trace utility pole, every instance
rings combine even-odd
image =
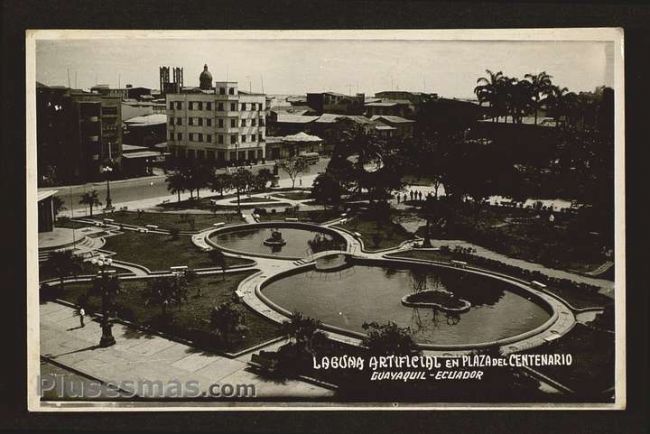
[[[72,87],[71,86],[70,77],[70,71],[68,67],[67,72],[67,78],[68,88]]]

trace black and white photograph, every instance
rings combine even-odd
[[[612,28],[582,29],[508,30],[157,31],[31,30],[26,34],[28,326],[28,402],[30,411],[98,411],[110,409],[240,410],[309,409],[625,409],[625,244],[623,30]]]

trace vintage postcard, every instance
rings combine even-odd
[[[575,29],[316,31],[121,31],[29,30],[26,35],[27,106],[28,404],[31,411],[165,410],[504,409],[625,409],[625,243],[623,30],[610,28]]]

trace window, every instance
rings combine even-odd
[[[194,133],[189,133],[189,140],[190,142],[194,141]]]
[[[199,142],[203,142],[203,135],[202,133],[198,133],[198,137],[197,141]]]
[[[191,102],[188,102],[188,110],[193,110],[193,102],[189,101]]]
[[[217,151],[217,158],[219,161],[223,161],[225,158],[225,152],[223,151]]]
[[[241,141],[242,143],[246,142],[246,135],[242,135],[241,137]]]
[[[223,128],[224,126],[224,119],[220,119],[222,118],[218,119],[218,126],[219,128]]]
[[[251,119],[251,126],[256,126],[256,119],[252,118],[254,119]]]
[[[262,117],[259,121],[259,126],[264,126],[265,124],[265,122],[263,118]]]
[[[214,160],[215,158],[215,152],[212,150],[208,150],[206,151],[207,155],[207,158],[210,160]]]
[[[223,144],[224,143],[224,139],[223,135],[219,134],[218,137],[218,142],[219,144]]]
[[[211,120],[210,118],[206,118],[206,124],[207,126],[211,126],[212,125]]]
[[[213,142],[212,141],[212,136],[211,134],[207,134],[206,137],[206,141],[209,143]]]
[[[242,103],[241,107],[241,111],[246,111],[247,106],[246,103]]]
[[[198,122],[198,126],[202,126],[203,124],[203,118],[197,118]]]
[[[236,128],[237,124],[236,126],[236,122],[237,120],[233,118],[232,117],[230,124],[230,125],[232,128]]]
[[[170,118],[169,121],[169,125],[172,126],[174,125],[174,118]]]
[[[220,95],[225,95],[226,91],[224,87],[220,87],[219,90]]]
[[[244,127],[246,126],[246,119],[241,119],[241,126]]]
[[[176,120],[176,124],[178,125],[182,125],[182,118],[178,117]]]
[[[237,111],[237,108],[236,103],[231,103],[230,106],[230,111]]]
[[[198,104],[198,110],[203,110],[203,103],[201,102],[196,103]]]
[[[235,161],[236,159],[236,152],[229,152],[229,160],[231,161]]]
[[[232,144],[236,144],[237,142],[237,136],[235,135],[231,135],[230,138],[230,143]]]
[[[212,107],[211,102],[207,102],[206,105],[206,109],[207,111],[211,111],[212,109]]]
[[[174,109],[174,105],[173,101],[170,101],[169,105],[169,109],[173,110]]]
[[[224,111],[224,104],[222,103],[218,103],[218,111]]]
[[[231,87],[231,88],[228,89],[229,96],[230,95],[234,95],[235,93],[235,89]]]
[[[263,141],[264,141],[263,133],[262,135],[261,132],[258,136],[258,141],[262,142]]]
[[[177,110],[181,110],[182,108],[182,103],[181,101],[177,101],[176,104],[176,108]]]
[[[198,150],[197,153],[197,158],[200,159],[204,159],[205,157],[205,151],[201,150]]]
[[[177,132],[177,141],[182,141],[183,139],[183,134],[179,132],[178,134]]]

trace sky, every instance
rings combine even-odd
[[[303,94],[307,92],[331,91],[345,93],[363,92],[369,95],[385,90],[422,91],[436,93],[441,97],[472,98],[477,79],[485,74],[485,70],[500,71],[509,76],[523,78],[524,74],[545,71],[553,77],[553,82],[576,92],[592,90],[601,85],[613,86],[613,44],[605,42],[524,42],[352,40],[189,40],[149,39],[91,40],[69,39],[64,40],[38,40],[36,47],[36,80],[47,85],[68,85],[68,76],[72,87],[89,88],[98,83],[108,84],[112,87],[129,84],[157,89],[159,85],[159,66],[183,67],[185,86],[198,86],[198,77],[206,63],[215,81],[238,81],[240,89],[271,94]]]

